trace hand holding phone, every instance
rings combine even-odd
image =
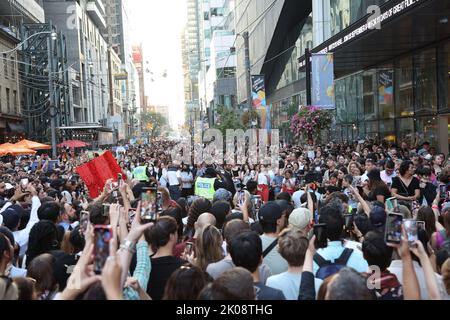
[[[403,215],[391,212],[389,212],[387,218],[385,234],[385,239],[386,243],[396,244],[400,244],[402,237],[402,231]]]
[[[157,188],[143,188],[143,192],[141,194],[141,222],[144,224],[152,222],[155,223],[158,218],[158,213],[157,202],[158,195]]]
[[[193,251],[194,245],[194,243],[192,242],[186,242],[185,247],[184,254],[185,252],[186,257],[191,255]]]
[[[326,225],[327,224],[320,223],[319,224],[315,224],[313,228],[315,237],[316,237],[315,242],[315,247],[318,249],[327,247]]]
[[[105,225],[96,225],[94,228],[94,272],[100,275],[103,268],[110,253],[109,250],[109,244],[112,238],[113,233],[111,226]]]
[[[404,221],[404,227],[407,235],[407,239],[410,246],[410,247],[414,247],[416,245],[415,243],[418,239],[418,230],[417,221],[412,219],[409,219]]]
[[[354,218],[353,214],[346,214],[344,215],[345,223],[345,230],[349,232],[353,230],[354,228]]]

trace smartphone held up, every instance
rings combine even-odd
[[[402,235],[402,231],[403,215],[391,212],[389,212],[387,217],[385,235],[385,239],[386,243],[397,244],[401,243]]]
[[[162,196],[161,192],[157,192],[157,188],[153,187],[151,188],[144,188],[141,194],[141,221],[143,224],[153,222],[154,224],[157,220],[162,209]]]
[[[107,225],[96,225],[94,228],[94,272],[97,274],[101,274],[103,268],[110,253],[109,247],[111,239],[113,234],[111,226]]]
[[[327,247],[328,242],[327,244],[326,228],[326,224],[320,223],[319,224],[315,224],[313,228],[314,232],[315,237],[316,235],[315,243],[315,247],[318,249]]]

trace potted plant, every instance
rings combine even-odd
[[[324,130],[330,130],[332,123],[332,114],[327,110],[321,109],[317,107],[313,106],[301,106],[298,113],[292,117],[291,122],[290,128],[296,138],[313,139],[320,139],[321,133]]]

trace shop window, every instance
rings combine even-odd
[[[395,73],[395,88],[396,110],[396,117],[406,117],[414,115],[414,104],[413,77],[412,60],[411,56],[399,60],[396,66]]]
[[[418,53],[414,58],[414,64],[415,88],[416,86],[415,96],[416,114],[426,114],[435,113],[437,110],[437,85],[436,62],[436,49],[434,48]]]
[[[439,48],[438,55],[438,79],[439,101],[439,110],[447,113],[450,109],[450,42],[445,45]]]
[[[418,134],[419,143],[422,143],[426,141],[430,142],[431,146],[437,147],[438,145],[437,141],[438,133],[438,126],[437,117],[420,117],[416,119],[416,130]]]
[[[377,137],[379,130],[378,125],[378,121],[367,121],[366,124],[366,136],[373,139]]]
[[[345,77],[344,79],[340,79],[336,81],[335,82],[335,101],[337,113],[337,122],[339,123],[343,123],[347,122],[347,113],[345,109],[345,81],[346,83]]]
[[[395,128],[395,124],[394,120],[382,120],[384,121],[380,121],[380,138],[381,140],[385,140],[391,143],[397,142],[396,141]]]
[[[376,72],[373,70],[368,70],[363,73],[363,118],[366,120],[373,120],[377,119],[377,115],[378,115],[377,111],[376,96],[375,88],[376,78]]]
[[[415,135],[414,130],[414,119],[412,118],[404,118],[402,119],[397,119],[397,131],[398,141],[399,143],[404,141],[408,143],[409,145],[413,145],[414,143],[414,139]]]

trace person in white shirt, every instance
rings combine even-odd
[[[279,251],[281,255],[288,263],[288,271],[269,277],[266,284],[270,287],[281,290],[286,298],[286,300],[298,300],[299,293],[305,257],[309,244],[309,240],[306,238],[301,230],[295,228],[291,229],[285,229],[279,236],[278,244],[279,246]],[[315,278],[315,283],[316,293],[319,290],[322,280]]]
[[[258,193],[261,197],[263,202],[267,202],[269,199],[269,192],[270,178],[266,167],[261,165],[261,169],[257,176],[258,189]]]
[[[181,196],[182,184],[181,175],[181,171],[178,163],[174,162],[173,165],[169,166],[168,170],[167,171],[167,178],[169,187],[168,188],[170,193],[171,199],[175,201],[179,199]]]
[[[395,171],[395,164],[392,160],[388,160],[385,165],[385,170],[381,171],[380,175],[383,182],[389,187],[391,187],[392,183],[392,178],[396,177],[397,175]]]
[[[192,185],[194,181],[193,175],[192,173],[187,166],[188,165],[184,165],[181,172],[182,190],[181,196],[185,198],[191,195],[193,195],[193,190]]]
[[[28,184],[25,191],[30,193],[32,197],[32,205],[31,209],[30,218],[26,226],[23,230],[18,230],[19,224],[18,222],[16,227],[10,228],[13,233],[15,242],[19,245],[20,249],[20,256],[26,252],[28,246],[28,242],[29,234],[32,228],[39,220],[37,212],[40,206],[41,206],[41,202],[38,196],[35,188],[30,184]]]
[[[373,159],[369,158],[368,158],[365,163],[365,167],[366,171],[365,172],[361,177],[361,182],[365,183],[368,182],[369,178],[368,177],[368,173],[372,170],[376,168],[375,162]]]

